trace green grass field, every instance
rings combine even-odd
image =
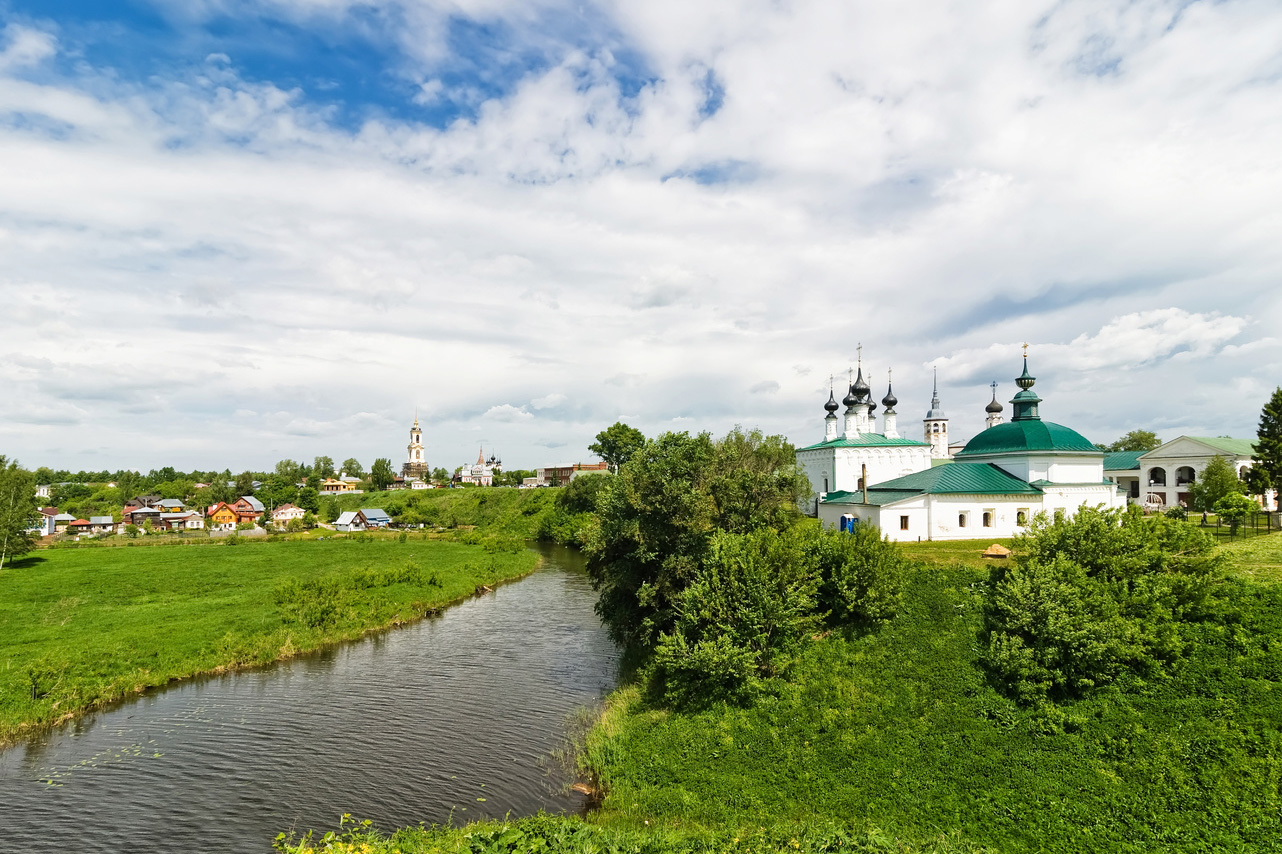
[[[220,668],[257,665],[423,616],[486,585],[532,572],[538,560],[534,553],[488,542],[476,545],[392,536],[318,541],[227,542],[128,548],[46,549],[0,570],[0,744],[10,740],[26,727],[49,723],[148,687]]]
[[[978,662],[979,601],[974,592],[985,576],[976,566],[919,565],[909,578],[903,613],[877,634],[860,638],[829,637],[810,646],[793,677],[770,697],[747,708],[721,706],[691,715],[649,708],[635,687],[619,691],[590,739],[586,757],[609,794],[592,822],[631,831],[644,826],[705,832],[744,831],[773,825],[845,823],[856,829],[881,828],[912,845],[940,838],[1001,851],[1282,851],[1282,584],[1282,534],[1225,547],[1236,563],[1217,594],[1215,616],[1186,627],[1189,657],[1169,678],[1127,684],[1063,707],[1058,717],[1021,708],[992,690]],[[954,544],[925,544],[908,550],[942,555],[962,548]]]

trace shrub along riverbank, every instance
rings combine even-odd
[[[140,690],[204,672],[263,664],[414,619],[474,593],[477,587],[525,575],[535,568],[538,558],[514,540],[487,540],[475,545],[394,535],[301,541],[221,541],[188,546],[41,550],[4,568],[0,578],[0,745],[27,728],[56,721]]]

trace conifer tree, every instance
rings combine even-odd
[[[1282,474],[1282,387],[1278,387],[1262,410],[1257,433],[1258,439],[1255,452],[1256,468],[1262,469],[1277,492],[1279,501],[1282,502]]]

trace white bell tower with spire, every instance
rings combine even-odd
[[[415,412],[415,419],[410,431],[410,441],[407,448],[408,458],[402,469],[402,476],[407,477],[416,477],[424,480],[429,472],[424,452],[424,447],[422,443],[422,433],[416,411]]]
[[[937,370],[935,368],[931,407],[923,421],[925,441],[931,445],[931,457],[935,459],[950,459],[948,432],[948,419],[941,407],[937,385]]]

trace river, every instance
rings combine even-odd
[[[618,655],[592,610],[595,599],[576,551],[540,545],[545,564],[534,574],[409,626],[262,669],[189,681],[145,694],[0,751],[0,852],[267,852],[278,831],[335,828],[342,813],[373,820],[379,828],[581,809],[579,796],[564,792],[565,781],[547,757],[563,740],[568,715],[601,699],[615,684]]]

